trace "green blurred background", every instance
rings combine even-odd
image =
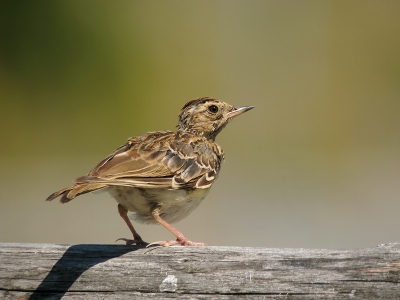
[[[132,136],[155,130],[174,130],[179,110],[186,101],[202,96],[217,97],[235,105],[255,105],[255,109],[232,122],[216,139],[227,153],[221,175],[208,196],[196,211],[176,226],[192,240],[213,245],[339,248],[367,247],[400,240],[400,1],[339,0],[335,1],[100,1],[2,1],[0,5],[0,96],[1,100],[0,155],[0,242],[59,243],[113,243],[118,237],[130,237],[129,231],[117,212],[117,204],[105,193],[84,195],[65,205],[44,201],[49,194],[72,183],[72,179],[85,174],[99,161]],[[148,242],[173,238],[163,227],[135,224],[139,232]]]

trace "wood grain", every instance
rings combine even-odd
[[[385,244],[374,248],[347,250],[251,248],[227,247],[176,247],[147,249],[142,247],[119,245],[92,245],[14,244],[0,243],[0,299],[125,299],[145,296],[152,299],[165,299],[178,297],[184,299],[229,299],[233,298],[278,299],[400,299],[400,243]]]

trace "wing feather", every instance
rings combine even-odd
[[[76,179],[76,184],[87,184],[113,186],[126,186],[148,188],[167,188],[171,189],[198,188],[209,188],[216,179],[224,156],[220,147],[214,143],[202,137],[177,131],[179,132],[151,132],[139,137],[130,138],[126,144],[120,147],[98,164],[88,175]]]

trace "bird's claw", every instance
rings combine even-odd
[[[156,245],[167,247],[176,245],[187,246],[207,246],[207,244],[203,243],[201,243],[193,242],[184,237],[182,238],[177,238],[176,240],[166,241],[161,241],[153,242],[147,245],[146,247],[150,247]]]
[[[121,241],[121,240],[126,242],[126,245],[141,245],[148,246],[149,244],[141,239],[130,239],[124,238],[120,238],[115,241],[115,242],[120,241]]]

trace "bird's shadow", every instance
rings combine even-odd
[[[98,264],[136,250],[143,249],[143,247],[139,247],[122,245],[104,245],[81,244],[71,246],[55,264],[51,270],[28,299],[61,299],[73,284],[81,275],[85,271]]]

